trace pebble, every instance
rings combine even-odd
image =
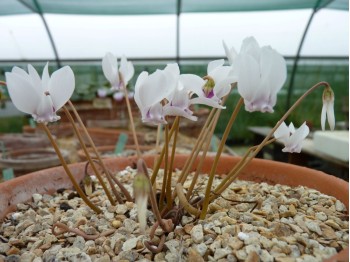
[[[193,241],[193,242],[198,244],[202,242],[203,242],[204,239],[203,226],[200,224],[195,226],[191,229],[190,234],[191,232],[191,237]]]
[[[244,261],[251,262],[260,261],[265,262],[318,261],[333,255],[343,248],[347,247],[349,239],[348,222],[342,214],[346,212],[346,208],[340,201],[312,190],[309,194],[304,186],[291,189],[287,186],[260,184],[262,188],[244,181],[236,181],[233,189],[225,191],[224,198],[219,198],[210,204],[206,220],[197,220],[185,213],[181,218],[181,223],[171,232],[166,234],[165,250],[153,256],[143,245],[144,237],[140,233],[137,221],[137,209],[133,202],[112,206],[98,190],[93,193],[91,199],[98,202],[103,212],[98,215],[81,203],[81,198],[73,196],[74,192],[70,190],[62,191],[63,195],[55,196],[32,194],[32,204],[17,204],[17,211],[8,216],[8,220],[0,225],[0,261],[5,260],[36,262],[61,260],[68,261],[96,261],[100,262],[119,261],[206,261],[231,262]],[[70,227],[76,227],[88,234],[98,234],[108,230],[115,229],[114,233],[108,236],[102,236],[95,240],[85,240],[71,232],[54,236],[51,232],[51,227],[56,221],[64,223]],[[235,204],[226,199],[242,201],[254,201],[261,197],[261,204],[251,213],[252,204],[243,203]],[[158,244],[163,231],[158,227],[153,241]],[[150,225],[156,221],[152,212],[148,209],[147,216]],[[132,188],[126,183],[133,170],[129,169],[124,178],[127,188]],[[147,233],[151,227],[147,227]]]

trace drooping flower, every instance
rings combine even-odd
[[[48,62],[43,70],[42,79],[32,65],[28,64],[28,73],[22,69],[17,67],[14,67],[11,72],[7,72],[5,75],[9,94],[14,105],[21,111],[32,115],[35,121],[44,123],[53,122],[59,120],[60,118],[56,113],[70,98],[73,93],[75,85],[75,80],[73,71],[68,65],[56,71],[50,76],[48,70]]]
[[[203,78],[207,81],[205,84],[201,86],[197,85],[191,88],[191,91],[199,97],[192,98],[190,101],[191,104],[202,104],[217,108],[225,108],[221,104],[221,99],[230,92],[231,88],[231,84],[235,82],[235,78],[231,76],[230,72],[233,69],[229,66],[224,66],[224,59],[219,59],[221,60],[216,60],[209,63],[207,69],[207,76]]]
[[[250,112],[258,111],[263,112],[268,112],[272,113],[277,99],[277,93],[282,87],[286,79],[287,73],[286,63],[283,57],[277,52],[269,46],[260,47],[254,37],[249,37],[244,40],[240,52],[235,58],[232,64],[233,68],[233,72],[237,77],[237,85],[238,91],[244,100],[246,110]]]
[[[302,141],[308,136],[309,132],[309,128],[306,124],[306,122],[305,122],[296,130],[292,122],[287,128],[287,126],[284,121],[277,129],[274,133],[275,138],[283,143],[285,147],[281,150],[284,152],[296,153],[300,153],[302,148]]]
[[[331,130],[334,130],[335,126],[334,104],[334,94],[333,90],[329,87],[328,87],[324,90],[322,98],[323,100],[323,105],[321,115],[321,126],[323,131],[325,130],[325,126],[326,118],[328,119],[328,123],[330,127]]]
[[[121,89],[123,85],[122,84],[124,81],[124,86],[127,86],[128,83],[133,76],[134,74],[134,69],[133,65],[130,61],[128,62],[126,57],[122,56],[120,64],[120,66],[118,69],[118,61],[117,59],[112,53],[108,52],[103,58],[102,62],[102,66],[103,72],[108,81],[110,82],[112,91],[116,91]]]

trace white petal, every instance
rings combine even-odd
[[[230,49],[229,50],[225,42],[223,40],[223,46],[230,65],[232,65],[235,58],[236,58],[237,54],[236,50],[233,47]]]
[[[34,113],[37,106],[40,102],[41,98],[39,95],[38,90],[40,88],[35,88],[32,84],[32,82],[28,80],[28,76],[26,80],[22,75],[15,73],[5,73],[8,92],[13,103],[17,109],[25,113],[32,114]]]
[[[167,65],[164,70],[167,71],[171,72],[174,76],[178,77],[180,75],[180,71],[179,67],[177,63],[173,63],[171,64],[167,64]]]
[[[207,69],[207,74],[210,75],[211,75],[212,71],[219,67],[224,65],[225,62],[224,59],[218,59],[220,60],[216,60],[209,62]]]
[[[75,79],[74,74],[72,70],[69,66],[66,66],[54,72],[51,77],[49,84],[49,90],[50,94],[55,110],[56,111],[62,107],[70,98],[72,95],[74,91],[75,85]]]
[[[134,99],[140,110],[142,111],[144,108],[140,95],[140,90],[142,87],[144,83],[148,77],[148,72],[144,71],[138,76],[136,83],[135,84],[135,90]]]
[[[236,60],[238,60],[239,65],[238,70],[238,77],[237,88],[240,95],[245,99],[249,101],[251,101],[255,96],[256,90],[258,87],[260,80],[260,71],[258,63],[254,60],[252,56],[246,55],[248,56],[243,56],[239,55]]]
[[[102,66],[103,72],[107,80],[111,83],[112,87],[113,87],[117,88],[119,84],[119,80],[118,63],[116,58],[112,53],[108,52],[103,58],[102,62]]]
[[[179,79],[182,83],[185,89],[195,93],[198,95],[203,94],[203,87],[205,84],[207,82],[198,76],[193,74],[182,74]]]
[[[243,40],[243,41],[240,52],[241,53],[252,56],[256,61],[259,61],[260,59],[260,47],[258,43],[254,37],[248,37]]]
[[[225,109],[226,107],[221,106],[218,101],[215,101],[215,100],[211,98],[201,97],[198,97],[190,99],[190,105],[195,104],[201,104],[209,106],[216,108]]]
[[[191,113],[185,111],[178,107],[172,106],[167,106],[167,104],[164,108],[164,115],[177,116],[181,116],[193,121],[197,121],[197,117],[192,115]]]
[[[328,123],[330,127],[331,130],[333,131],[335,127],[335,121],[334,106],[334,102],[329,102],[327,105],[327,113]]]
[[[296,130],[293,123],[291,122],[289,126],[288,125],[289,131],[289,132],[293,134],[293,132],[294,134]]]
[[[231,90],[231,83],[233,83],[235,81],[234,78],[225,78],[225,79],[221,81],[216,83],[213,90],[214,90],[214,94],[220,99],[228,94]]]
[[[134,74],[134,67],[132,63],[127,61],[127,59],[124,55],[123,57],[122,55],[120,68],[120,72],[122,75],[126,86],[127,84],[133,76]]]
[[[41,83],[42,89],[43,92],[48,91],[49,87],[49,82],[50,78],[48,70],[48,63],[47,63],[44,68],[43,71],[42,75],[42,79]]]
[[[290,133],[289,129],[284,121],[276,130],[274,133],[274,137],[277,139],[279,139],[289,137]]]
[[[33,85],[39,92],[44,91],[48,91],[46,90],[42,90],[42,81],[39,75],[35,69],[31,64],[28,64],[28,69],[29,75]]]
[[[260,69],[262,81],[266,83],[266,86],[270,91],[274,96],[281,89],[286,80],[287,76],[287,68],[285,59],[278,53],[270,47],[261,47],[260,65]]]
[[[323,131],[325,131],[326,115],[327,111],[325,102],[322,107],[321,116],[321,127]]]
[[[113,96],[114,100],[117,101],[122,101],[124,97],[124,92],[118,92],[118,91],[114,93]]]

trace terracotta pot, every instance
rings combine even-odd
[[[74,131],[70,123],[57,122],[57,125],[56,123],[48,125],[49,131],[50,129],[51,134],[59,138],[71,136],[74,134]],[[46,136],[46,134],[44,130],[43,130],[41,126],[33,127],[30,126],[30,125],[26,125],[22,127],[22,132],[26,134],[34,134],[32,133],[38,134],[42,134]]]
[[[128,135],[127,145],[129,145],[134,144],[134,140],[133,137],[132,132],[124,130],[111,129],[103,128],[87,128],[87,130],[96,146],[113,145],[115,145],[118,140],[119,136],[119,135],[123,133]],[[140,145],[144,142],[144,135],[141,133],[136,133]],[[84,141],[86,145],[89,145],[88,141],[86,138]],[[82,131],[81,132],[83,135]]]
[[[347,208],[349,208],[349,184],[345,181],[318,171],[285,163],[259,159],[254,159],[251,164],[246,167],[239,177],[240,179],[258,182],[265,182],[271,184],[282,184],[292,186],[297,186],[301,185],[316,189],[323,193],[335,197],[344,203]],[[71,184],[62,167],[58,167],[49,169],[38,171],[0,184],[0,219],[4,217],[8,212],[15,210],[16,204],[30,200],[33,193],[48,194],[55,192],[57,189],[71,187]],[[135,166],[136,160],[135,156],[128,158],[117,158],[105,159],[106,167],[114,171],[121,170],[128,166]],[[220,159],[217,171],[218,174],[226,174],[240,159],[239,157],[223,156]],[[84,175],[85,163],[76,163],[69,166],[72,172],[79,181]],[[349,261],[348,247],[327,261]],[[187,155],[178,155],[175,160],[174,167],[180,169],[184,164],[187,158]],[[213,163],[213,157],[208,157],[203,168],[203,172],[209,172]],[[154,156],[145,156],[144,158],[148,166],[153,166]],[[199,162],[197,161],[194,166]]]
[[[16,176],[22,175],[30,172],[60,165],[61,163],[58,157],[53,149],[39,148],[29,148],[31,149],[11,150],[4,153],[0,153],[0,168],[13,168],[14,172]],[[67,161],[69,155],[67,151],[61,150],[63,156]]]
[[[106,146],[101,146],[97,147],[98,152],[100,153],[103,158],[108,158],[113,157],[115,148],[115,145],[110,145]],[[80,161],[87,161],[87,159],[83,150],[81,149],[77,151]],[[142,146],[141,144],[140,149],[143,152],[154,149],[154,146],[147,146],[149,145]],[[125,148],[127,150],[136,150],[136,146],[134,145],[126,145]],[[90,152],[94,152],[92,148],[88,148],[89,153]],[[90,155],[94,158],[95,158],[95,154]],[[115,157],[117,157],[116,154]]]
[[[8,133],[4,134],[0,134],[0,140],[4,143],[6,150],[23,149],[30,148],[34,148],[50,146],[51,145],[46,135],[42,134],[31,134],[11,133]]]

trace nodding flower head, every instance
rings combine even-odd
[[[322,98],[323,102],[323,105],[321,115],[321,124],[322,130],[325,130],[325,126],[326,118],[328,119],[328,123],[330,127],[331,130],[334,130],[335,126],[334,104],[334,93],[330,86],[327,86],[324,90]]]

